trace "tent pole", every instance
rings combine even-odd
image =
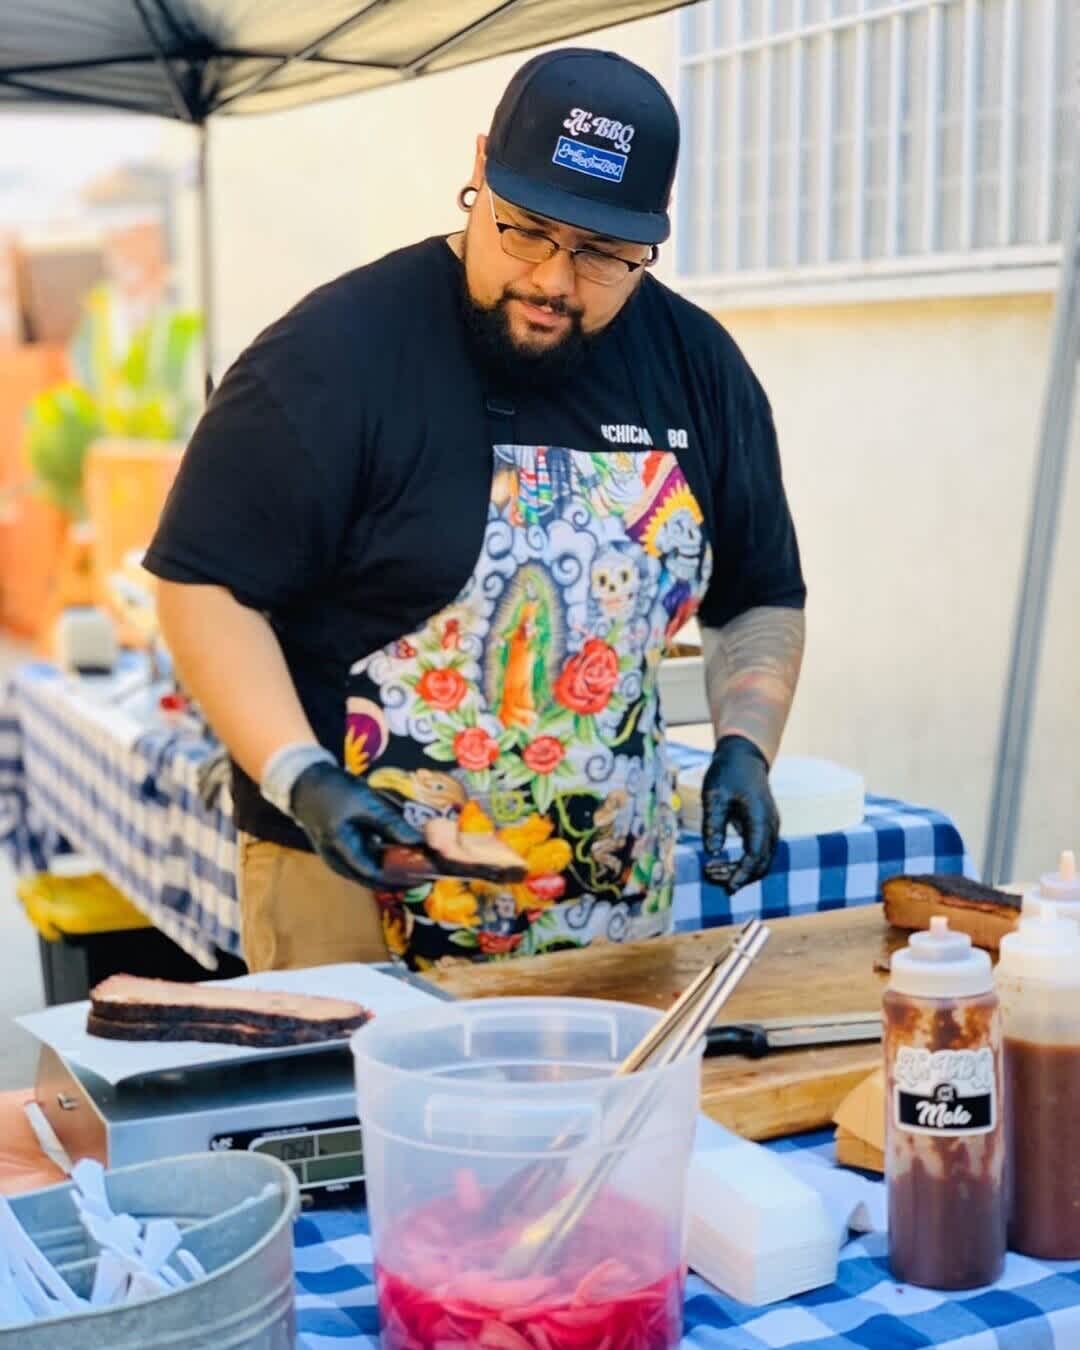
[[[211,217],[209,121],[205,120],[198,124],[199,143],[197,184],[199,228],[199,280],[200,302],[203,319],[203,359],[205,392],[208,399],[213,387],[214,331],[214,301]]]
[[[1068,459],[1077,364],[1080,359],[1080,162],[1074,165],[1071,206],[1062,237],[1062,265],[1056,301],[1050,361],[1045,390],[1036,470],[1023,573],[1014,624],[1011,654],[998,740],[982,879],[990,885],[1012,882],[1015,850],[1049,584]],[[1071,746],[1063,747],[1066,756],[1073,754]]]

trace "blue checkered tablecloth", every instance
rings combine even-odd
[[[197,793],[196,770],[215,749],[209,742],[164,731],[144,732],[51,667],[38,664],[17,668],[0,713],[0,844],[23,872],[40,870],[66,845],[93,856],[104,873],[165,932],[210,969],[216,964],[215,950],[239,952],[239,915],[235,885],[235,830],[227,794],[209,809]],[[780,917],[873,903],[885,878],[901,873],[976,873],[956,826],[939,811],[868,795],[864,823],[841,833],[781,839],[769,876],[732,896],[702,880],[703,851],[700,836],[684,833],[677,849],[673,925],[680,931],[740,922],[752,916]],[[675,764],[682,770],[704,762],[706,752],[673,745]]]
[[[209,969],[217,966],[217,951],[239,954],[239,918],[235,879],[235,831],[227,796],[209,808],[198,796],[197,767],[215,750],[207,741],[165,730],[145,731],[118,707],[89,694],[48,665],[31,663],[16,670],[0,718],[0,842],[20,874],[42,870],[54,856],[70,847],[91,857],[110,881],[125,893],[160,929]]]
[[[760,1310],[739,1304],[692,1275],[687,1284],[683,1346],[712,1350],[935,1350],[1080,1350],[1080,1262],[1049,1263],[1009,1254],[1002,1279],[992,1287],[951,1295],[898,1284],[889,1276],[883,1234],[870,1234],[849,1243],[843,1250],[835,1284]],[[296,1225],[296,1285],[300,1350],[376,1350],[378,1342],[369,1227],[363,1209],[318,1211],[301,1218]],[[832,1136],[826,1132],[779,1141],[769,1146],[781,1152],[811,1148],[832,1157]]]
[[[21,726],[10,702],[8,707],[0,706],[0,843],[19,873],[42,871],[64,846],[60,836],[29,800],[22,746]]]
[[[675,926],[679,932],[739,922],[755,917],[775,918],[852,907],[877,901],[883,881],[900,874],[961,874],[977,879],[977,872],[955,824],[942,812],[896,800],[867,794],[863,823],[844,831],[820,835],[781,838],[769,875],[731,896],[726,891],[703,880],[704,849],[699,835],[683,832],[676,857]],[[673,761],[679,771],[699,766],[710,759],[708,752],[673,743],[670,747]],[[729,843],[726,850],[733,857],[741,846]]]

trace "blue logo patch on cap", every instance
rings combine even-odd
[[[610,182],[621,182],[628,159],[627,154],[588,145],[562,134],[557,141],[552,161],[559,166]]]

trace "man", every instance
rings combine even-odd
[[[657,695],[657,671],[666,643],[693,613],[703,624],[709,700],[718,743],[704,788],[709,876],[732,891],[767,871],[779,828],[768,779],[799,674],[805,594],[768,400],[730,337],[716,322],[646,274],[669,230],[667,209],[678,149],[678,116],[659,83],[617,55],[569,48],[531,59],[509,83],[458,202],[469,217],[465,233],[408,247],[321,287],[260,336],[229,371],[197,428],[146,563],[161,580],[160,621],[181,673],[233,757],[244,955],[253,970],[400,955],[419,969],[448,955],[478,959],[657,934],[669,928],[676,818]],[[493,832],[524,861],[525,879],[448,877],[437,861],[409,888],[388,868],[388,845],[425,850],[429,822],[446,818],[465,835]],[[741,833],[745,851],[733,864],[720,856],[729,822]]]

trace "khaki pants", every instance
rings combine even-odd
[[[389,959],[378,906],[370,890],[339,876],[315,855],[241,834],[238,843],[238,880],[243,955],[250,971],[298,968],[345,962],[371,962]]]

